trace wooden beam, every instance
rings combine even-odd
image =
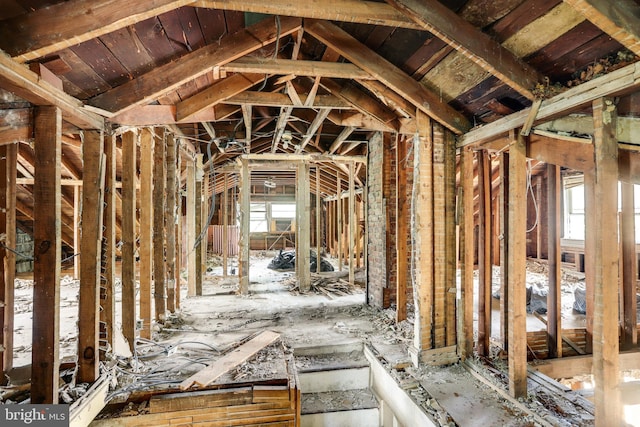
[[[74,256],[73,262],[74,278],[78,280],[80,279],[81,260],[81,192],[81,186],[74,186],[73,213],[72,224],[73,222],[73,240]]]
[[[208,72],[214,67],[223,65],[240,57],[273,43],[278,36],[283,37],[296,31],[300,28],[301,22],[299,18],[281,17],[280,22],[280,31],[276,30],[276,26],[271,19],[264,20],[252,26],[222,38],[220,44],[216,43],[208,45],[187,54],[179,59],[158,67],[147,73],[91,99],[91,104],[99,108],[113,112],[121,112],[142,104],[146,104],[176,89],[183,84]]]
[[[615,2],[611,2],[602,0],[566,0],[565,2],[573,7],[587,19],[636,55],[640,55],[640,18],[640,5],[630,0],[619,0]]]
[[[409,276],[409,269],[408,264],[409,256],[407,240],[409,239],[410,205],[408,198],[408,171],[408,163],[407,159],[408,153],[408,144],[406,136],[398,136],[397,140],[395,153],[396,159],[396,225],[395,229],[396,245],[396,278],[397,283],[396,300],[396,322],[398,323],[407,319],[407,283]]]
[[[247,159],[244,158],[240,160],[241,165],[240,174],[240,241],[239,240],[240,250],[238,262],[239,266],[238,270],[240,287],[239,285],[240,294],[247,295],[249,290],[250,248],[250,172]]]
[[[83,152],[84,174],[83,172],[82,228],[80,250],[82,254],[80,269],[79,314],[78,331],[78,364],[77,377],[79,382],[93,383],[99,376],[100,301],[100,279],[102,262],[102,236],[104,200],[104,181],[105,175],[104,136],[102,132],[87,132],[84,137]]]
[[[356,127],[346,126],[342,130],[333,142],[326,154],[334,154],[343,142],[347,140],[348,137],[352,134]]]
[[[307,130],[299,146],[296,150],[296,154],[300,154],[302,152],[309,142],[315,135],[315,134],[322,125],[331,110],[327,109],[323,109],[318,112],[315,118]]]
[[[115,270],[116,266],[115,262],[117,243],[116,236],[117,222],[116,195],[117,166],[116,147],[116,135],[108,136],[104,140],[104,150],[106,159],[105,168],[104,207],[104,218],[103,222],[104,228],[103,236],[104,242],[104,248],[103,259],[104,271],[101,276],[101,285],[104,289],[104,295],[101,295],[101,303],[102,309],[100,313],[100,321],[105,323],[106,333],[106,342],[114,349],[114,329],[117,329],[115,315],[115,310],[116,306],[115,299],[116,290],[115,285],[116,272]]]
[[[446,346],[446,301],[447,287],[445,282],[446,276],[446,239],[452,236],[445,236],[446,218],[445,185],[445,146],[443,127],[437,123],[432,123],[433,164],[432,168],[433,172],[432,184],[433,194],[433,266],[434,294],[433,335],[434,339],[433,348],[441,348]]]
[[[445,345],[447,347],[456,345],[456,317],[457,313],[456,304],[457,272],[457,262],[456,213],[456,159],[455,136],[452,132],[447,131],[440,126],[444,133],[444,148],[443,152],[444,160],[444,214],[445,220],[444,229],[445,257],[444,276],[446,340]]]
[[[280,166],[287,165],[298,162],[341,164],[352,162],[359,163],[366,163],[366,156],[354,156],[328,155],[320,153],[294,154],[292,153],[253,153],[255,154],[242,155],[241,157],[248,160],[251,166],[255,167],[258,162],[269,162],[280,163]]]
[[[560,239],[561,241],[562,219],[561,203],[562,193],[562,186],[560,166],[547,164],[547,212],[548,246],[549,291],[547,297],[547,315],[548,319],[547,326],[549,353],[550,357],[562,357],[562,339],[561,266],[562,265]]]
[[[183,242],[184,238],[183,231],[183,222],[182,210],[183,200],[182,183],[180,175],[177,170],[176,171],[176,181],[174,187],[176,203],[176,208],[177,224],[175,228],[176,253],[175,262],[174,279],[176,284],[175,299],[175,306],[176,310],[180,309],[181,293],[181,288],[182,280],[181,276],[183,263],[183,253],[184,249]],[[182,154],[181,145],[183,145],[183,139],[177,139],[176,144],[176,169],[182,166]]]
[[[34,269],[31,388],[31,403],[36,404],[58,404],[59,369],[60,290],[61,228],[61,201],[60,191],[62,115],[60,108],[52,106],[46,107],[36,107],[34,115],[35,142],[34,146],[35,158],[34,211]]]
[[[272,142],[271,153],[276,153],[280,140],[281,140],[286,128],[288,120],[293,110],[293,106],[289,107],[281,107],[280,112],[276,125],[274,137]],[[289,143],[285,141],[287,144]]]
[[[491,308],[492,288],[491,231],[491,191],[492,187],[491,172],[491,161],[488,153],[484,150],[479,152],[478,163],[479,214],[478,219],[479,226],[478,237],[478,267],[479,273],[478,296],[478,354],[485,357],[489,355],[492,324]]]
[[[508,263],[508,318],[509,322],[508,341],[509,393],[516,398],[527,396],[527,359],[526,310],[526,209],[522,208],[526,205],[527,190],[526,183],[526,145],[523,137],[518,134],[516,139],[509,149],[509,166],[508,237],[509,258]]]
[[[153,195],[153,170],[154,150],[153,131],[148,128],[142,128],[140,139],[140,208],[139,259],[139,282],[140,318],[142,325],[140,332],[140,338],[151,339],[152,307],[151,302],[153,266]]]
[[[205,230],[203,226],[203,214],[202,210],[203,200],[203,181],[204,177],[202,166],[203,168],[203,154],[196,154],[196,168],[195,173],[196,177],[195,188],[195,226],[196,238],[194,250],[195,254],[195,292],[196,296],[202,296],[203,274],[204,274],[202,262],[203,252],[203,243],[206,242],[204,234]]]
[[[349,165],[349,187],[348,210],[349,219],[348,220],[348,232],[349,266],[349,282],[350,286],[354,286],[355,276],[354,248],[355,244],[355,221],[356,217],[355,212],[355,165],[352,161]]]
[[[368,48],[346,32],[333,24],[324,21],[306,20],[304,29],[313,36],[367,72],[410,101],[419,109],[444,125],[457,134],[465,133],[470,127],[468,120],[461,114],[446,104],[442,103],[437,95],[433,93],[389,62]]]
[[[509,268],[508,270],[509,249],[508,245],[509,241],[508,237],[509,223],[508,213],[509,193],[509,155],[508,151],[503,151],[500,155],[499,163],[500,183],[499,208],[500,226],[499,234],[503,237],[500,240],[500,320],[499,324],[503,350],[508,351],[509,326],[508,307],[509,295],[508,278]],[[510,132],[510,140],[515,140],[515,132]]]
[[[337,243],[337,249],[338,270],[341,272],[343,268],[342,254],[343,254],[342,240],[343,236],[343,224],[342,199],[341,195],[342,191],[342,184],[341,175],[339,172],[336,176],[336,185],[337,191],[336,198],[336,213],[337,221],[336,225]]]
[[[136,208],[137,166],[136,156],[139,133],[130,131],[122,134],[122,239],[122,331],[129,344],[129,348],[133,353],[136,336],[136,321],[137,317],[136,302],[136,280],[135,261],[137,249],[137,240],[136,225],[137,221]]]
[[[321,272],[321,257],[322,239],[321,228],[322,219],[324,216],[322,213],[321,196],[320,181],[321,183],[320,172],[320,166],[318,165],[315,169],[315,228],[316,250],[316,274]]]
[[[84,109],[82,102],[67,94],[41,78],[23,65],[16,62],[0,50],[0,86],[35,105],[52,105],[60,108],[64,119],[83,129],[102,129],[105,121],[99,116]]]
[[[238,73],[269,74],[335,78],[348,79],[371,80],[375,79],[368,73],[359,68],[355,64],[318,61],[281,59],[276,59],[253,57],[243,57],[228,63],[220,67],[221,70]]]
[[[297,193],[296,206],[297,215],[296,228],[297,245],[299,246],[296,263],[298,274],[298,281],[300,292],[305,293],[309,291],[311,286],[310,265],[310,197],[309,172],[310,170],[309,163],[304,162],[298,165],[296,180]]]
[[[553,97],[543,101],[538,112],[536,122],[543,122],[564,115],[580,108],[603,96],[630,93],[640,87],[640,63],[634,63],[579,85]],[[513,129],[521,127],[529,115],[531,107],[525,109],[468,132],[458,139],[458,148],[468,145],[480,143],[500,136]]]
[[[166,170],[165,145],[167,137],[164,132],[164,128],[154,128],[153,186],[152,196],[153,212],[153,229],[152,233],[153,237],[153,289],[155,316],[156,322],[163,322],[166,316],[166,301],[165,242],[165,194],[167,193],[166,182]]]
[[[195,248],[197,231],[196,230],[196,171],[195,160],[188,159],[186,166],[187,173],[186,176],[186,230],[187,276],[188,296],[196,296],[196,259]]]
[[[246,105],[248,104],[260,106],[281,107],[293,107],[294,105],[290,97],[284,93],[270,92],[244,91],[223,100],[223,104],[236,105]],[[302,104],[294,106],[297,108],[316,109],[336,109],[343,110],[352,109],[355,107],[339,97],[332,95],[316,95],[313,99],[313,103],[306,104],[310,97],[304,94],[299,94]]]
[[[197,7],[271,14],[276,10],[283,16],[295,16],[303,18],[309,18],[377,25],[405,28],[420,29],[420,27],[389,5],[372,1],[354,0],[332,0],[322,3],[322,8],[315,0],[302,0],[294,3],[286,0],[277,0],[266,3],[261,0],[197,0],[193,5]]]
[[[493,39],[437,0],[385,0],[390,4],[403,12],[420,26],[460,52],[466,57],[529,99],[534,99],[533,90],[538,82],[543,82],[543,76],[520,60],[516,56]]]
[[[68,47],[126,27],[194,2],[190,0],[143,0],[133,4],[125,0],[74,0],[67,2],[56,4],[3,21],[0,31],[0,46],[20,62],[27,62],[56,52]]]
[[[245,152],[249,154],[252,140],[252,105],[248,104],[244,104],[240,107],[242,108],[243,119],[245,127],[245,139],[246,143],[245,148]]]
[[[620,235],[621,239],[622,257],[622,288],[623,314],[622,318],[623,326],[621,330],[622,334],[621,341],[623,349],[628,350],[637,347],[637,310],[636,293],[638,272],[637,271],[637,254],[635,238],[636,233],[635,220],[635,208],[634,185],[623,180],[621,183],[621,202],[622,206],[621,219],[621,231]],[[624,173],[622,169],[630,170],[629,164],[631,160],[630,156],[619,156],[620,172],[621,178]]]
[[[593,354],[594,358],[593,373],[596,386],[594,394],[596,426],[615,425],[623,424],[619,385],[620,381],[619,363],[618,260],[618,242],[617,233],[611,231],[617,229],[618,189],[618,173],[616,129],[616,110],[612,99],[601,98],[593,102],[595,162],[595,197],[598,202],[590,208],[595,209],[595,239],[597,243],[593,257],[595,268],[595,294],[593,340]]]
[[[222,234],[223,246],[222,252],[223,260],[223,277],[227,278],[228,272],[228,255],[229,241],[228,236],[229,214],[229,194],[228,194],[230,190],[229,185],[229,180],[228,173],[224,173],[224,191],[222,199],[223,207],[222,211],[223,219],[223,230]]]
[[[177,221],[182,218],[178,213],[176,199],[176,192],[177,150],[178,146],[173,133],[166,133],[166,139],[167,143],[166,148],[166,181],[165,185],[166,193],[166,199],[164,215],[165,216],[166,260],[166,280],[167,310],[171,313],[175,313],[176,309],[176,291],[180,291],[179,282],[176,284],[176,258],[182,255],[176,251],[176,235]]]

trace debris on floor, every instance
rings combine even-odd
[[[286,251],[280,250],[280,251],[269,264],[266,268],[279,271],[291,271],[295,269],[295,257],[296,259],[295,251]],[[317,271],[317,257],[315,251],[310,251],[310,271],[315,272]],[[334,271],[333,266],[328,261],[321,257],[321,272],[327,272]]]
[[[363,289],[357,282],[352,285],[344,277],[348,276],[348,271],[331,274],[321,274],[311,273],[311,291],[324,295],[329,299],[333,299],[338,296],[344,296],[357,293],[362,293]],[[299,293],[299,285],[298,280],[295,276],[285,281],[285,284],[289,286],[289,291],[295,294]]]

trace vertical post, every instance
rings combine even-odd
[[[446,316],[445,322],[446,328],[446,346],[452,346],[456,344],[456,296],[455,292],[457,279],[456,278],[457,261],[456,230],[456,143],[454,134],[447,130],[444,130],[444,155],[445,166],[444,170],[445,204],[445,227],[443,231],[445,235],[445,282]]]
[[[81,239],[80,232],[80,224],[81,220],[80,216],[81,200],[81,187],[77,185],[74,185],[73,190],[74,190],[73,219],[74,256],[73,260],[74,278],[79,281],[80,276],[80,265],[81,261],[80,252]]]
[[[587,208],[585,212],[585,223],[584,264],[586,293],[585,297],[586,301],[586,352],[591,354],[593,345],[594,314],[595,282],[595,264],[592,262],[596,248],[599,243],[596,239],[595,230],[596,224],[594,211]],[[595,171],[592,169],[584,172],[584,193],[585,207],[592,206],[600,202],[596,200],[595,189]]]
[[[320,179],[320,164],[318,163],[315,170],[315,186],[316,190],[315,195],[315,202],[316,234],[316,272],[319,273],[321,272],[321,244],[322,240],[321,231],[321,220],[322,216],[321,209],[321,202]]]
[[[484,356],[488,355],[489,351],[491,331],[491,297],[492,275],[491,250],[491,164],[487,151],[479,151],[478,168],[479,208],[479,223],[478,262],[479,266],[478,307],[478,353]]]
[[[542,227],[539,225],[542,224],[542,209],[539,208],[536,213],[536,225],[535,229],[536,235],[536,257],[538,260],[542,259]],[[542,178],[539,174],[536,178],[536,200],[541,202],[542,198]]]
[[[474,153],[468,148],[463,148],[461,156],[462,205],[461,245],[461,280],[460,311],[458,332],[460,347],[460,353],[463,360],[473,355],[473,299],[474,241],[474,186],[473,182],[474,176]]]
[[[337,175],[337,197],[336,201],[337,209],[337,231],[338,255],[337,255],[339,266],[339,271],[342,271],[343,266],[342,259],[343,250],[342,245],[343,224],[342,209],[342,191],[341,176],[339,172]]]
[[[509,152],[509,197],[508,216],[509,220],[508,245],[509,249],[508,268],[509,281],[508,286],[508,307],[509,333],[508,342],[509,390],[511,395],[516,398],[526,396],[527,390],[527,370],[526,349],[527,345],[526,324],[526,229],[527,211],[522,207],[526,206],[526,144],[523,136],[518,134],[517,138],[511,146]]]
[[[166,177],[165,154],[165,139],[164,128],[155,128],[154,143],[153,172],[153,190],[152,194],[153,214],[153,286],[155,317],[155,321],[164,321],[166,313],[165,252],[165,192]]]
[[[104,225],[103,239],[104,245],[104,269],[101,279],[101,285],[104,289],[104,295],[101,296],[101,303],[102,307],[101,316],[101,321],[104,322],[107,343],[113,348],[114,344],[114,338],[113,331],[115,323],[115,259],[116,237],[116,135],[104,138],[104,149],[106,161],[105,173],[104,204],[104,217],[103,221]]]
[[[637,275],[637,260],[635,236],[635,214],[634,185],[627,181],[631,178],[630,173],[630,159],[629,152],[624,152],[624,156],[621,156],[621,164],[624,163],[624,169],[628,175],[624,177],[626,182],[622,182],[621,187],[622,211],[621,217],[622,259],[622,278],[624,313],[623,319],[622,338],[621,342],[625,350],[631,349],[637,346],[637,312],[636,297]]]
[[[171,313],[175,313],[175,308],[176,282],[175,278],[176,262],[177,255],[176,250],[176,226],[177,221],[176,194],[176,142],[173,133],[166,133],[166,184],[165,182],[166,195],[165,212],[164,210],[166,228],[165,232],[166,238],[166,281],[167,303],[167,310]]]
[[[349,197],[348,201],[349,219],[348,240],[349,238],[349,282],[352,287],[354,285],[355,277],[354,252],[355,226],[355,167],[354,162],[349,162]]]
[[[224,173],[224,184],[223,201],[222,199],[223,207],[223,224],[222,237],[223,245],[222,249],[223,261],[223,277],[227,277],[228,273],[228,249],[229,245],[228,238],[228,228],[229,224],[228,213],[228,195],[229,191],[228,184],[228,173]]]
[[[434,301],[433,278],[433,206],[433,146],[431,120],[427,115],[417,110],[418,134],[414,140],[414,179],[412,201],[412,232],[414,244],[413,248],[414,282],[415,327],[413,348],[408,349],[414,365],[418,366],[423,351],[433,348],[433,305]]]
[[[408,219],[410,202],[407,196],[407,140],[406,136],[401,135],[397,140],[396,151],[396,170],[397,174],[396,181],[396,228],[395,232],[396,238],[396,266],[397,270],[396,317],[396,322],[400,322],[407,319],[407,294],[408,268],[408,255],[407,240],[409,236],[408,229]]]
[[[548,206],[547,210],[548,246],[549,284],[549,289],[547,297],[547,305],[548,309],[547,318],[547,329],[549,340],[548,344],[550,357],[562,357],[562,348],[561,301],[561,250],[560,241],[561,219],[561,183],[560,166],[547,164],[547,200]],[[542,228],[538,225],[538,229]]]
[[[203,274],[202,261],[203,243],[207,241],[204,238],[205,229],[204,228],[204,222],[202,213],[203,197],[203,154],[196,154],[196,173],[195,196],[195,228],[196,232],[195,253],[195,292],[197,296],[202,296],[202,284]]]
[[[14,319],[14,286],[16,259],[14,253],[4,248],[6,247],[0,244],[0,300],[4,303],[0,308],[0,344],[2,348],[0,359],[0,374],[2,378],[0,384],[4,385],[4,373],[8,372],[13,366],[13,341]],[[17,143],[0,146],[0,233],[5,235],[4,245],[10,248],[16,248],[16,188],[17,166]]]
[[[33,195],[34,201],[34,268],[31,397],[31,404],[58,404],[59,366],[60,288],[61,224],[61,142],[62,120],[61,111],[56,107],[46,107],[36,107],[34,115],[34,128],[35,142],[34,146],[35,170]]]
[[[182,184],[180,175],[177,171],[181,169],[182,161],[182,156],[180,146],[181,141],[176,139],[176,179],[171,191],[176,191],[176,224],[175,231],[176,251],[174,275],[175,285],[175,308],[177,311],[180,307],[181,291],[181,273],[183,262],[183,225],[182,206],[183,202],[182,191]]]
[[[446,225],[445,176],[445,149],[443,127],[435,121],[432,125],[433,139],[433,176],[432,180],[433,196],[433,240],[434,300],[433,316],[434,320],[434,348],[443,348],[446,343],[446,332],[445,328],[446,314],[446,243],[445,229]]]
[[[592,206],[586,205],[595,211],[595,226],[594,230],[596,245],[593,261],[595,272],[593,340],[593,373],[596,386],[594,397],[596,426],[623,425],[619,386],[620,374],[619,367],[618,296],[618,257],[617,222],[618,182],[618,147],[616,134],[617,122],[617,113],[612,98],[599,98],[593,102],[595,165],[595,197],[598,202]]]
[[[242,158],[240,173],[240,199],[241,204],[240,213],[240,242],[239,265],[239,271],[240,293],[244,295],[248,294],[249,282],[249,278],[250,238],[250,171],[248,167],[248,160]]]
[[[509,278],[508,273],[509,245],[508,247],[509,224],[508,214],[509,192],[509,155],[508,151],[503,151],[500,156],[500,202],[499,206],[500,226],[500,272],[501,276],[500,289],[500,331],[503,350],[507,351],[508,347],[508,332],[509,328],[508,311],[508,299],[509,301],[508,286]],[[510,131],[510,140],[515,140],[515,135],[513,131]]]
[[[150,129],[146,128],[141,131],[140,148],[141,153],[140,164],[140,247],[139,255],[140,261],[140,271],[139,275],[140,285],[140,318],[142,322],[142,327],[140,332],[140,336],[147,339],[151,339],[151,321],[152,317],[151,294],[153,258],[153,169],[154,148],[153,139],[153,135]]]
[[[187,266],[188,272],[187,276],[188,292],[188,296],[196,296],[196,255],[195,251],[196,235],[196,176],[195,161],[188,158],[186,166],[187,170],[186,177],[186,240]]]
[[[298,265],[298,279],[300,291],[304,293],[309,291],[311,283],[310,272],[310,191],[309,174],[310,168],[308,162],[303,162],[298,165],[297,180],[297,204],[296,209],[298,214],[297,229],[296,233],[299,247],[298,256],[296,260],[296,265]]]
[[[206,266],[208,247],[208,233],[210,224],[209,221],[209,210],[210,206],[209,195],[209,175],[208,170],[205,170],[203,166],[201,166],[202,176],[203,176],[202,183],[202,193],[201,216],[201,228],[202,232],[201,249],[201,276],[206,275]]]
[[[137,180],[136,157],[138,134],[133,132],[125,132],[122,137],[122,265],[122,323],[123,335],[127,339],[131,351],[133,351],[136,334],[136,280],[135,263],[136,241],[136,194]]]
[[[100,302],[99,298],[103,215],[104,177],[105,168],[104,161],[104,141],[102,132],[86,132],[82,148],[84,170],[83,177],[82,225],[80,250],[83,255],[81,261],[79,303],[78,342],[78,364],[77,381],[91,383],[99,377],[99,324]]]

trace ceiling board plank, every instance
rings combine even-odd
[[[245,91],[224,100],[222,103],[232,105],[241,105],[248,104],[273,107],[285,107],[294,106],[293,102],[289,96],[281,93],[277,93],[250,91]],[[351,104],[333,95],[317,95],[315,96],[313,105],[307,105],[308,96],[304,94],[299,94],[300,100],[302,101],[302,105],[296,105],[296,108],[333,109],[350,109],[354,108]]]
[[[438,96],[377,54],[369,49],[343,30],[328,22],[313,20],[306,20],[305,25],[305,30],[318,39],[364,70],[375,76],[380,81],[410,101],[418,108],[457,134],[463,133],[469,129],[470,125],[467,119],[461,114],[448,105],[440,101]]]
[[[481,31],[436,0],[387,0],[388,3],[401,10],[422,27],[462,53],[467,59],[479,65],[483,70],[496,76],[520,93],[530,99],[534,98],[532,90],[536,84],[543,81],[543,76],[525,64],[517,57]]]
[[[215,67],[223,65],[258,49],[274,42],[278,36],[283,37],[297,31],[301,25],[300,19],[284,17],[280,18],[280,32],[271,20],[264,20],[251,27],[222,38],[220,44],[207,45],[188,54],[172,62],[156,68],[152,71],[91,99],[91,104],[108,111],[117,112],[139,105],[148,103],[176,89],[180,86],[210,71]]]
[[[71,0],[44,8],[3,21],[0,27],[0,46],[20,62],[30,61],[102,35],[106,34],[174,9],[190,4],[193,0],[142,0],[138,1],[122,0]]]
[[[279,59],[265,59],[253,57],[244,57],[226,64],[220,67],[221,70],[225,70],[229,72],[252,73],[305,76],[318,77],[325,77],[349,79],[370,80],[374,79],[370,74],[362,70],[353,64],[317,61]]]

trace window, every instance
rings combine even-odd
[[[266,203],[250,203],[250,232],[268,232],[268,224],[266,214]]]
[[[296,205],[293,203],[271,203],[271,217],[274,219],[294,219],[296,215]]]

